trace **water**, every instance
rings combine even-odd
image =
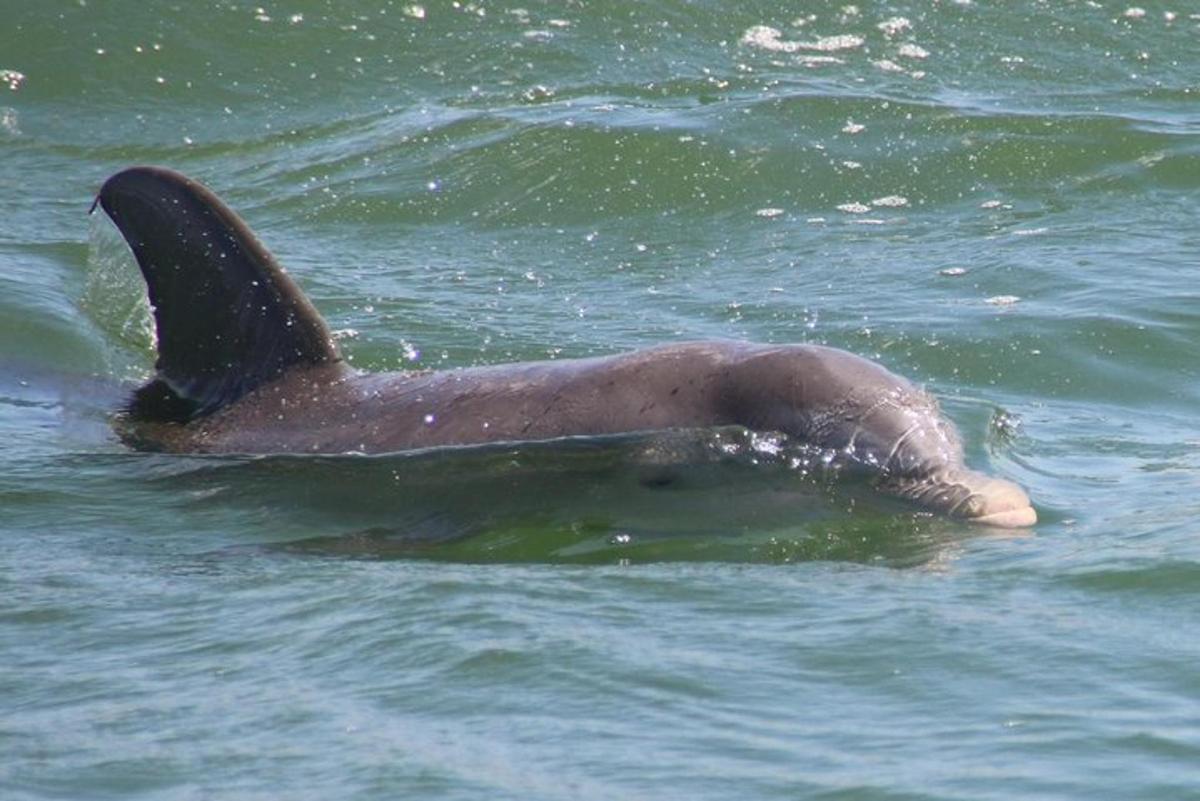
[[[1197,274],[1200,267],[1200,16],[1188,2],[834,3],[405,3],[41,4],[0,1],[0,534],[0,796],[6,798],[473,798],[1200,799],[1200,500]],[[108,415],[151,364],[140,285],[111,226],[85,212],[102,179],[132,163],[164,163],[203,179],[241,212],[314,300],[359,368],[378,370],[604,354],[666,340],[722,337],[826,343],[868,355],[933,389],[965,435],[970,462],[1022,483],[1042,516],[1035,530],[1001,534],[915,514],[873,497],[854,481],[801,475],[750,442],[660,488],[634,440],[357,459],[189,458],[130,453],[113,436]]]

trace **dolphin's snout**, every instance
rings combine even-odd
[[[955,477],[955,482],[967,491],[967,496],[950,511],[952,515],[975,523],[1008,528],[1033,526],[1038,518],[1025,491],[1014,482],[965,470],[961,475]]]
[[[998,527],[1015,528],[1033,526],[1038,520],[1028,496],[1021,487],[1010,481],[970,470],[960,468],[937,472],[921,477],[911,477],[884,483],[881,488],[953,517],[970,522]]]

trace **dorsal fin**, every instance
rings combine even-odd
[[[177,172],[158,167],[134,167],[113,175],[101,188],[97,201],[119,229],[132,250],[146,282],[157,329],[158,354],[156,378],[139,391],[130,410],[137,417],[180,421],[211,413],[296,366],[323,364],[341,359],[321,316],[241,219],[207,188]]]

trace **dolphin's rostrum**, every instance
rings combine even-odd
[[[512,364],[446,371],[361,374],[344,364],[319,313],[239,217],[208,189],[179,173],[159,167],[132,167],[107,179],[97,200],[125,237],[145,278],[156,324],[158,355],[155,377],[136,391],[127,411],[126,439],[139,446],[183,452],[258,453],[379,453],[437,446],[725,426],[780,433],[808,445],[839,452],[877,471],[880,489],[950,516],[1001,526],[1029,526],[1037,520],[1027,496],[1016,484],[966,469],[958,434],[928,394],[875,363],[838,349],[809,345],[772,346],[723,341],[670,344],[610,357]]]

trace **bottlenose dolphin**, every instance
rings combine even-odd
[[[1037,517],[1026,494],[1015,483],[967,469],[959,436],[930,395],[874,362],[834,348],[811,345],[776,346],[717,340],[671,344],[608,357],[510,364],[455,370],[373,374],[356,372],[344,363],[321,316],[243,221],[211,191],[180,173],[157,167],[133,167],[109,177],[95,199],[124,235],[146,281],[157,333],[156,375],[134,393],[124,414],[123,435],[134,446],[178,452],[241,453],[385,453],[427,447],[730,426],[775,433],[838,454],[875,472],[877,488],[951,517],[1003,527],[1032,526]]]

